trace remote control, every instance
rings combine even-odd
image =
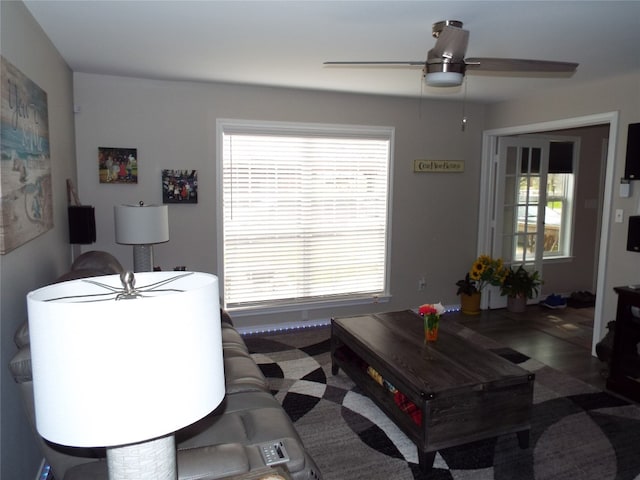
[[[277,441],[273,443],[266,443],[259,446],[264,460],[267,466],[288,462],[290,458],[289,457],[284,445],[282,441]]]

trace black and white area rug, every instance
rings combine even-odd
[[[292,419],[306,447],[318,465],[325,480],[422,480],[537,480],[550,479],[565,480],[640,480],[640,408],[509,349],[505,348],[465,327],[455,324],[456,333],[514,362],[536,374],[530,448],[519,449],[516,435],[507,435],[458,447],[441,450],[437,453],[432,471],[427,477],[419,471],[416,447],[354,384],[342,370],[334,377],[331,373],[329,327],[321,327],[290,333],[246,336],[245,340],[254,358],[268,379],[272,391]]]

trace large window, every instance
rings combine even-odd
[[[544,213],[543,258],[570,257],[574,174],[570,173],[549,173],[547,177],[546,194],[546,203]],[[533,259],[535,252],[535,239],[537,231],[537,212],[540,190],[540,177],[534,177],[520,176],[518,184],[518,230],[515,237],[517,241],[517,258]]]
[[[362,301],[387,296],[390,178],[393,129],[325,125],[266,123],[220,120],[218,124],[218,140],[221,147],[220,171],[222,203],[222,251],[224,307],[230,309],[306,308],[313,304]]]

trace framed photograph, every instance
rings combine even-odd
[[[137,184],[138,172],[138,160],[137,149],[133,148],[124,148],[98,147],[98,153],[99,175],[100,183],[123,184]]]
[[[1,57],[1,73],[0,150],[0,254],[6,254],[53,228],[52,178],[49,139],[48,106],[47,93],[43,90],[6,59]]]
[[[171,170],[167,169],[162,171],[162,179],[163,203],[198,203],[198,193],[197,170]]]

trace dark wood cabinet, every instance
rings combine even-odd
[[[618,295],[614,342],[611,355],[609,376],[607,382],[607,388],[636,402],[640,402],[640,288],[616,287],[614,289]]]

